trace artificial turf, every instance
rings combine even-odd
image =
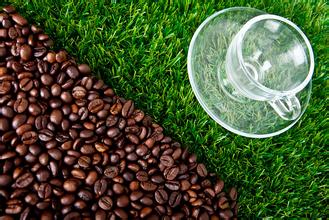
[[[204,161],[209,169],[217,173],[225,182],[227,186],[237,186],[239,194],[239,215],[242,219],[261,217],[325,217],[329,215],[329,200],[328,175],[329,167],[328,154],[329,127],[328,100],[329,95],[328,84],[328,38],[329,8],[325,0],[299,1],[258,0],[246,1],[196,1],[192,2],[182,1],[131,2],[95,0],[13,0],[10,2],[31,22],[40,24],[55,41],[55,49],[64,48],[80,62],[88,63],[97,75],[114,88],[117,94],[136,101],[137,106],[145,111],[164,127],[166,132],[198,155],[200,161]],[[215,12],[233,6],[249,6],[288,18],[294,22],[306,33],[314,49],[316,64],[313,80],[312,97],[309,106],[301,120],[290,130],[276,137],[264,139],[253,139],[241,137],[227,131],[210,119],[198,103],[189,84],[186,65],[188,46],[195,30],[202,21]],[[0,5],[7,4],[1,0]]]

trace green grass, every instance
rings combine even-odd
[[[149,114],[166,129],[166,134],[171,135],[198,155],[200,161],[205,161],[210,170],[214,171],[225,181],[227,186],[236,186],[239,191],[239,215],[242,219],[261,217],[329,217],[329,199],[328,174],[329,168],[328,151],[329,129],[328,99],[329,95],[328,70],[328,41],[329,37],[328,24],[328,6],[324,0],[301,1],[293,0],[257,0],[247,1],[239,0],[195,2],[191,3],[179,1],[147,3],[143,2],[125,3],[111,3],[105,0],[18,0],[11,1],[28,20],[41,25],[52,36],[56,43],[55,48],[64,48],[81,62],[89,63],[96,74],[112,86],[119,95],[136,101],[137,106]],[[203,20],[216,11],[233,6],[248,6],[286,17],[294,22],[304,31],[311,41],[316,56],[316,67],[313,80],[313,92],[309,107],[300,121],[290,130],[277,137],[264,139],[250,139],[235,135],[227,131],[210,119],[198,103],[189,84],[186,65],[188,46],[194,31]]]

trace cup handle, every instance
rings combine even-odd
[[[295,95],[291,96],[286,96],[279,99],[273,101],[269,101],[269,103],[276,112],[282,119],[287,120],[294,120],[299,116],[301,112],[301,108],[300,103],[298,99]]]

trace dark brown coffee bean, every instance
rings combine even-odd
[[[91,73],[91,71],[90,67],[86,64],[81,64],[78,66],[79,72],[83,75],[87,75]]]
[[[164,177],[168,180],[173,180],[177,177],[179,170],[180,169],[176,166],[172,167],[169,167],[164,170]]]
[[[28,105],[28,101],[24,98],[20,98],[16,100],[14,104],[14,111],[18,113],[22,113],[27,109]]]
[[[73,79],[75,79],[79,76],[79,72],[78,69],[74,66],[70,66],[66,69],[66,73]]]
[[[108,185],[106,180],[104,179],[99,179],[101,180],[97,180],[94,185],[94,191],[96,195],[100,196],[104,194],[107,189],[107,185]]]
[[[182,196],[181,193],[175,191],[171,193],[169,199],[169,201],[168,202],[171,207],[175,207],[179,205],[181,201]]]
[[[111,210],[112,206],[113,206],[113,202],[111,198],[108,196],[104,196],[100,198],[98,202],[99,207],[106,211]]]
[[[4,118],[0,118],[0,131],[7,131],[9,128],[9,123],[8,119]]]
[[[72,94],[75,99],[83,99],[85,97],[87,93],[86,89],[80,86],[77,86],[73,88],[72,93],[74,94]]]
[[[36,132],[32,131],[28,131],[26,132],[22,135],[21,139],[24,144],[28,144],[29,145],[35,143],[38,139],[38,134]]]
[[[112,166],[109,167],[104,170],[104,175],[109,178],[113,179],[115,177],[119,174],[119,170],[118,167]]]
[[[229,219],[233,217],[233,214],[231,210],[227,209],[226,210],[220,211],[220,212],[219,216],[224,219]]]
[[[41,108],[38,104],[32,103],[28,106],[28,110],[31,115],[36,116],[42,113],[42,109]]]
[[[2,187],[6,186],[10,184],[12,180],[12,177],[8,175],[4,174],[0,174],[0,187]]]
[[[81,189],[78,193],[78,197],[85,201],[89,201],[92,200],[93,196],[93,195],[89,190]]]
[[[140,218],[144,218],[151,214],[152,210],[152,208],[148,207],[144,207],[140,212]]]
[[[32,79],[28,78],[24,78],[19,81],[19,85],[20,89],[26,92],[26,91],[30,91],[31,90],[33,86],[33,82]]]
[[[167,192],[163,189],[158,189],[155,193],[155,198],[156,202],[158,202],[160,204],[165,204],[168,200],[168,196]]]
[[[237,199],[237,191],[235,187],[232,187],[228,192],[230,199],[234,201]]]
[[[32,49],[29,45],[25,44],[21,46],[20,51],[20,56],[23,61],[27,61],[31,59],[32,55]]]
[[[148,174],[144,171],[138,171],[136,174],[136,179],[142,182],[144,182],[148,180]]]
[[[129,100],[123,105],[122,110],[122,116],[126,118],[130,117],[134,110],[134,103],[130,100]]]
[[[49,198],[52,192],[52,189],[50,184],[46,183],[41,183],[43,184],[40,184],[38,191],[38,196],[42,199],[44,199]]]
[[[180,183],[177,181],[167,181],[165,184],[165,185],[168,189],[172,191],[176,191],[179,190],[180,186]]]
[[[61,110],[59,109],[55,109],[51,112],[50,117],[50,121],[54,123],[55,124],[59,125],[62,122],[63,118],[63,114]]]
[[[90,157],[86,156],[82,156],[78,159],[78,163],[80,167],[84,168],[88,168],[90,166],[91,162],[91,161]]]
[[[9,93],[9,92],[11,89],[11,83],[8,81],[0,81],[0,94],[3,95]]]
[[[167,167],[170,167],[174,165],[174,161],[172,157],[168,155],[163,155],[165,156],[161,156],[160,159],[161,164],[162,164]]]
[[[65,102],[66,103],[71,103],[73,99],[71,93],[64,91],[66,92],[62,92],[60,96],[61,100]]]
[[[90,138],[94,135],[94,132],[91,130],[85,129],[84,131],[83,129],[80,133],[80,137],[83,138],[87,138],[85,139]]]
[[[86,175],[84,171],[80,169],[73,169],[71,172],[72,176],[78,179],[82,179],[82,180],[86,178]]]
[[[111,128],[107,131],[107,135],[109,138],[113,138],[119,135],[120,134],[120,130],[117,128]]]
[[[7,206],[5,210],[6,215],[7,214],[11,214],[11,215],[15,214],[19,214],[23,210],[23,206],[22,201],[15,199],[10,199],[12,200],[8,200],[6,204]]]
[[[119,219],[128,219],[128,215],[123,209],[118,208],[114,209],[114,211],[115,215],[119,217]]]
[[[33,182],[34,178],[32,174],[28,172],[26,173],[25,173],[19,177],[18,178],[15,183],[15,186],[19,188],[26,188],[28,186]]]
[[[143,190],[153,192],[151,191],[155,191],[157,189],[157,185],[149,181],[144,181],[146,182],[141,182],[140,185]]]
[[[42,141],[46,142],[52,140],[54,135],[53,132],[48,129],[43,129],[38,132],[39,134],[39,139]]]
[[[129,204],[129,197],[125,195],[122,195],[118,197],[116,203],[117,206],[123,208],[123,207],[127,207]]]
[[[104,105],[104,104],[103,100],[100,99],[96,99],[92,101],[88,104],[88,110],[92,113],[96,113],[103,109]]]
[[[207,170],[204,164],[198,164],[197,167],[197,171],[198,175],[202,177],[206,177],[208,174]]]
[[[69,192],[76,192],[80,184],[79,180],[75,179],[69,179],[65,181],[63,185],[64,190],[65,190]]]
[[[28,23],[26,19],[20,15],[16,13],[17,14],[12,14],[11,16],[14,22],[16,22],[18,25],[23,26],[27,25]]]

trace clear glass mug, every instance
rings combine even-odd
[[[314,69],[314,55],[310,43],[305,35],[295,24],[288,20],[279,16],[268,14],[263,14],[250,19],[240,30],[235,36],[228,49],[226,56],[226,70],[227,78],[234,88],[243,96],[255,100],[268,102],[279,116],[285,120],[295,120],[301,113],[301,106],[296,94],[305,88],[311,79]]]

